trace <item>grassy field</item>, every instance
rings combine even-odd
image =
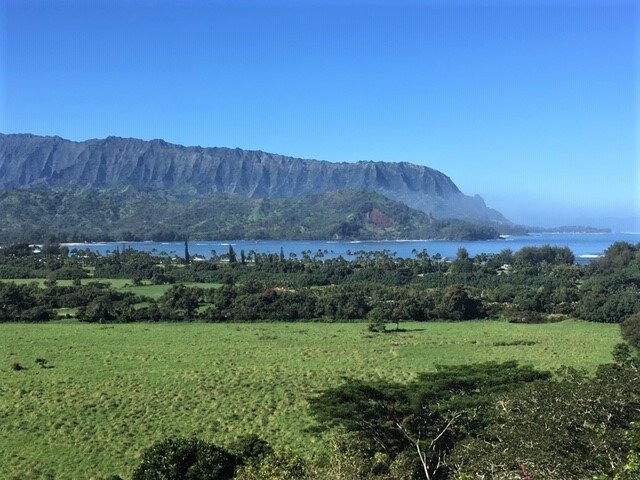
[[[83,285],[92,282],[97,282],[110,284],[113,288],[137,294],[151,297],[156,299],[161,297],[172,285],[167,284],[159,285],[151,284],[147,282],[137,286],[133,285],[133,281],[130,279],[91,278],[90,278],[80,280]],[[42,287],[47,279],[41,278],[39,279],[0,279],[0,282],[14,282],[17,284],[25,284],[36,283]],[[195,283],[185,282],[184,285],[202,288],[218,288],[222,285],[218,283]],[[58,280],[56,283],[61,286],[69,286],[73,284],[72,280]]]
[[[372,336],[365,332],[364,324],[164,324],[94,325],[73,323],[55,324],[0,324],[0,479],[74,478],[83,479],[111,474],[129,475],[142,449],[156,440],[172,435],[193,435],[223,443],[241,434],[256,433],[275,444],[320,450],[327,440],[305,431],[312,423],[306,412],[307,398],[321,389],[339,384],[344,377],[383,378],[403,381],[438,364],[458,364],[493,360],[500,361],[514,359],[546,369],[567,365],[591,369],[611,359],[610,351],[619,338],[618,325],[565,321],[557,324],[523,325],[486,321],[455,323],[405,324],[406,332]],[[42,368],[35,363],[36,358],[45,358],[53,368]],[[28,369],[14,372],[9,366],[16,361]],[[533,340],[533,345],[513,345],[522,340]]]

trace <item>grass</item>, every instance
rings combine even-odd
[[[97,282],[110,284],[112,288],[133,293],[140,295],[148,296],[155,299],[160,298],[172,285],[167,284],[159,285],[151,284],[147,282],[139,286],[133,285],[133,281],[129,279],[93,278],[88,278],[80,280],[83,285],[92,282]],[[14,282],[17,284],[29,284],[34,282],[43,287],[46,279],[40,278],[38,279],[0,279],[0,282]],[[215,283],[201,283],[185,282],[184,285],[205,288],[219,288],[223,284]],[[72,280],[57,280],[57,284],[61,286],[68,286],[72,285]]]
[[[142,449],[155,441],[171,435],[195,436],[224,443],[242,434],[257,433],[276,445],[288,445],[305,452],[322,450],[328,440],[307,432],[312,422],[307,413],[307,397],[322,389],[339,384],[345,377],[380,378],[407,381],[419,372],[433,369],[435,364],[459,364],[491,360],[500,361],[515,359],[545,369],[566,365],[591,369],[610,360],[613,345],[619,341],[618,325],[566,321],[554,324],[518,325],[492,321],[453,323],[403,324],[407,331],[396,334],[369,335],[364,324],[275,323],[271,324],[158,324],[96,325],[73,323],[43,324],[0,324],[0,479],[87,478],[119,474],[126,478],[137,463]],[[42,368],[35,359],[45,359],[49,368]],[[11,367],[15,362],[28,369],[15,371]]]

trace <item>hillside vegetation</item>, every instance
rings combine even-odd
[[[495,227],[454,219],[436,219],[425,213],[370,191],[337,191],[314,195],[285,199],[256,199],[237,196],[194,197],[178,195],[162,191],[142,192],[129,188],[122,190],[22,190],[0,191],[0,210],[2,218],[0,229],[0,241],[25,241],[30,242],[63,241],[149,240],[164,241],[181,240],[185,238],[213,240],[222,239],[303,239],[316,240],[339,239],[453,239],[478,240],[496,238],[498,233]]]

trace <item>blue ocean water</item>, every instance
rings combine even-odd
[[[358,251],[388,251],[405,258],[413,257],[416,251],[426,250],[431,255],[438,253],[444,257],[455,258],[457,249],[461,247],[466,248],[471,256],[481,253],[496,253],[507,248],[516,251],[523,247],[548,245],[571,248],[578,262],[584,263],[598,257],[615,241],[624,241],[635,244],[640,242],[640,233],[591,233],[587,234],[573,233],[552,234],[544,233],[525,236],[509,236],[501,239],[482,241],[441,241],[419,240],[361,241],[317,241],[271,240],[205,241],[189,241],[189,250],[191,255],[199,254],[209,258],[214,250],[218,254],[226,254],[231,243],[238,254],[242,249],[247,253],[253,250],[259,253],[279,253],[282,247],[286,255],[293,252],[300,257],[303,251],[311,251],[312,255],[321,250],[327,258],[341,256],[345,258],[352,257]],[[180,242],[102,242],[96,243],[66,244],[71,248],[88,249],[103,254],[116,249],[131,248],[156,254],[164,253],[180,256],[184,255],[184,244]]]

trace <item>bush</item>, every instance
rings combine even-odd
[[[264,457],[260,462],[255,465],[251,464],[240,469],[235,480],[301,480],[307,477],[308,471],[308,467],[304,460],[289,450],[280,450]]]
[[[546,322],[546,317],[542,313],[533,311],[527,311],[525,312],[515,312],[510,315],[509,319],[509,323],[530,324],[537,324]]]
[[[454,284],[448,289],[438,305],[436,309],[437,315],[444,319],[455,320],[466,320],[483,317],[485,313],[484,307],[481,301],[471,296],[464,286],[458,284]]]
[[[388,320],[389,316],[388,312],[380,306],[374,308],[369,312],[367,316],[367,320],[369,321],[368,330],[372,332],[379,332],[381,333],[386,331],[386,321]]]
[[[238,458],[240,462],[244,463],[257,462],[261,460],[266,456],[274,452],[270,444],[256,435],[250,434],[241,437],[231,444],[230,449]]]
[[[76,266],[65,266],[51,272],[48,278],[51,280],[61,280],[66,279],[73,280],[85,278],[88,278],[86,271],[80,267]]]
[[[638,313],[629,316],[622,322],[621,327],[622,337],[631,345],[635,347],[640,348],[640,313]]]
[[[43,306],[37,306],[24,311],[23,311],[19,319],[24,322],[47,322],[51,320],[55,317],[55,313],[50,309]]]
[[[146,450],[143,454],[141,464],[134,472],[132,480],[229,480],[233,478],[238,459],[232,454],[212,443],[193,438],[189,439],[178,438],[176,439],[167,439],[157,443]]]

